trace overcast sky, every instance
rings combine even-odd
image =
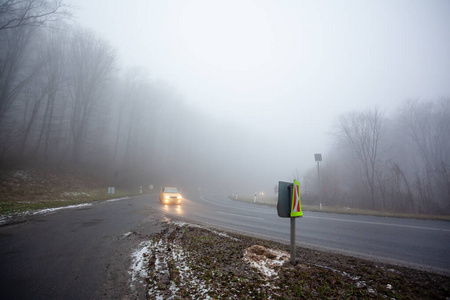
[[[303,150],[299,160],[306,168],[314,164],[313,153],[326,152],[332,126],[340,114],[351,111],[377,107],[389,113],[408,97],[429,100],[450,96],[450,1],[402,1],[398,0],[376,1],[308,1],[228,0],[224,1],[202,0],[180,1],[132,0],[128,1],[110,0],[75,0],[75,16],[81,25],[92,29],[117,49],[123,67],[140,66],[148,70],[150,77],[167,81],[179,92],[188,104],[220,118],[229,119],[270,132],[285,131],[294,134],[301,143],[295,145]]]

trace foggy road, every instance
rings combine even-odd
[[[378,258],[384,261],[416,266],[428,269],[433,269],[448,273],[450,272],[450,222],[368,216],[338,214],[311,212],[304,212],[304,218],[297,218],[296,227],[296,244],[328,249],[361,257]],[[277,217],[276,207],[260,205],[235,201],[223,196],[199,196],[185,200],[182,206],[162,206],[157,201],[150,199],[149,205],[160,209],[165,212],[201,222],[250,234],[255,234],[264,238],[283,240],[289,242],[290,227],[289,219]]]
[[[65,299],[69,298],[88,299],[107,297],[114,298],[120,297],[129,286],[130,255],[143,239],[148,239],[149,234],[161,230],[159,221],[163,216],[178,217],[263,238],[289,241],[289,219],[279,218],[274,207],[238,202],[222,196],[195,196],[187,194],[182,205],[163,205],[159,203],[157,194],[101,202],[79,208],[62,210],[48,215],[36,216],[23,223],[0,227],[0,280],[2,284],[0,299],[47,299],[52,298]],[[450,243],[450,222],[401,219],[305,212],[303,218],[297,220],[297,244],[329,249],[362,257],[374,257],[441,271],[448,274],[450,269],[449,247]]]

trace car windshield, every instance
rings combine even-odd
[[[178,193],[178,190],[175,188],[165,188],[164,191],[164,193]]]

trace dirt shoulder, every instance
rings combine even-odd
[[[140,269],[132,270],[133,276],[140,277],[147,283],[147,295],[149,299],[174,297],[176,299],[186,297],[224,299],[239,299],[243,298],[262,299],[325,298],[416,299],[445,299],[450,297],[450,281],[449,277],[412,269],[299,247],[296,248],[297,263],[295,267],[289,263],[288,246],[280,243],[221,231],[172,219],[165,219],[160,233],[149,235],[147,241],[142,242],[134,253],[133,266],[139,265]]]

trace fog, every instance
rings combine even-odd
[[[413,131],[410,139],[403,142],[417,145],[417,152],[402,148],[399,137],[408,135],[408,127],[401,127],[412,113],[427,111],[429,118],[437,120],[439,112],[447,112],[450,93],[450,2],[443,1],[163,1],[73,0],[60,2],[55,18],[41,17],[39,24],[9,28],[7,13],[0,14],[2,47],[2,104],[1,115],[2,161],[34,159],[52,162],[70,161],[82,165],[95,165],[107,171],[115,181],[134,180],[140,184],[173,185],[231,193],[236,191],[273,193],[273,187],[280,180],[302,178],[311,202],[316,202],[317,184],[313,182],[315,166],[314,153],[322,153],[324,172],[328,163],[347,161],[348,166],[339,166],[338,177],[368,179],[357,184],[353,179],[338,184],[342,200],[329,198],[330,204],[366,206],[376,209],[403,209],[392,192],[387,197],[387,179],[394,162],[400,169],[409,190],[395,189],[404,198],[424,210],[449,209],[446,193],[449,144],[441,143],[435,163],[429,161]],[[383,123],[382,138],[371,166],[359,170],[368,176],[358,176],[356,164],[365,162],[351,146],[351,135],[345,126],[357,113],[369,120],[374,112],[379,113]],[[422,178],[426,178],[429,189],[442,191],[419,200]],[[431,133],[448,125],[448,116],[444,114],[441,122],[429,127]],[[365,204],[343,199],[370,198]],[[20,49],[20,59],[11,56],[11,49]],[[421,153],[423,162],[413,165],[414,158]],[[445,142],[446,132],[434,135]],[[358,191],[358,196],[350,197],[349,190]],[[433,164],[433,175],[424,173]],[[392,149],[402,149],[406,155],[400,155]],[[16,69],[6,76],[11,64]]]
[[[291,147],[279,147],[279,152],[292,158],[292,170],[302,170],[314,164],[312,153],[326,151],[330,138],[328,134],[338,115],[349,111],[377,107],[388,111],[408,98],[435,99],[449,95],[450,58],[449,18],[450,4],[444,1],[341,1],[209,1],[135,1],[131,4],[120,1],[76,1],[79,9],[76,13],[79,23],[93,29],[117,48],[125,66],[143,66],[152,77],[169,81],[183,97],[188,105],[215,117],[254,128],[272,135],[285,132],[286,143]]]

